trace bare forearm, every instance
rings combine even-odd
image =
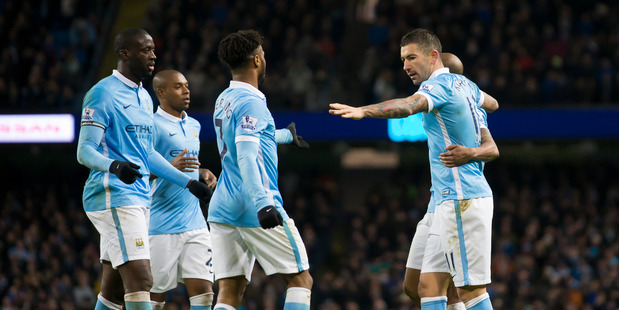
[[[474,152],[474,158],[486,162],[492,161],[500,156],[499,150],[490,133],[488,129],[482,129],[481,134],[481,139],[482,143],[479,147],[473,148]]]
[[[499,157],[499,153],[497,148],[495,147],[493,148],[489,146],[486,146],[482,145],[482,146],[474,148],[473,149],[473,159],[482,161],[487,162],[491,161]]]
[[[403,118],[416,113],[422,110],[423,104],[422,96],[409,96],[411,97],[394,99],[371,105],[366,106],[361,108],[364,112],[365,117],[380,118]]]

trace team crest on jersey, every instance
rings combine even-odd
[[[139,238],[136,238],[135,243],[136,241],[136,247],[137,249],[141,249],[144,248],[144,242],[142,238],[141,237],[137,237]]]
[[[258,122],[258,119],[254,117],[247,115],[242,117],[242,121],[241,128],[246,131],[251,132],[256,131],[256,127]]]
[[[89,108],[87,107],[83,109],[82,116],[82,120],[92,121],[93,120],[94,112],[95,114],[95,109]]]
[[[422,85],[420,90],[430,93],[431,91],[434,87],[434,85],[431,85],[426,84]]]

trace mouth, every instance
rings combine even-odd
[[[189,103],[190,101],[190,97],[185,97],[187,98],[183,98],[183,100],[185,103]]]
[[[154,64],[150,64],[152,65],[148,65],[148,68],[150,71],[154,71]]]

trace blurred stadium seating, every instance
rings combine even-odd
[[[502,109],[554,107],[615,108],[619,102],[619,1],[442,1],[420,0],[376,1],[241,1],[153,0],[142,26],[156,38],[157,70],[173,68],[184,72],[192,87],[192,112],[210,112],[215,96],[227,85],[229,77],[216,58],[217,41],[230,32],[249,27],[264,33],[268,75],[263,87],[273,111],[324,111],[331,100],[366,104],[389,97],[410,95],[415,89],[401,70],[398,38],[413,27],[430,27],[441,37],[444,49],[462,57],[466,75],[499,99]],[[619,183],[616,177],[619,172],[617,136],[594,140],[559,141],[497,140],[503,157],[487,165],[486,173],[495,194],[493,261],[493,283],[489,288],[495,309],[619,309]],[[428,202],[429,180],[425,143],[394,143],[387,141],[341,141],[313,144],[309,151],[281,148],[280,181],[286,208],[295,220],[306,242],[315,282],[311,309],[413,309],[401,286],[409,243]],[[0,190],[0,309],[92,309],[100,280],[97,233],[86,218],[81,205],[81,192],[88,171],[76,163],[74,144],[0,145],[2,186]],[[110,52],[111,23],[120,1],[0,0],[0,113],[80,113],[82,93],[94,84],[101,69],[104,54]],[[266,277],[257,267],[244,304],[245,309],[281,309],[285,288],[281,279]],[[345,169],[339,165],[342,153],[359,145],[399,153],[400,165],[395,169]],[[217,153],[211,143],[202,144],[202,162],[218,171]],[[181,287],[169,296],[168,309],[189,307]]]

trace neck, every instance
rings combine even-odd
[[[117,67],[117,71],[118,71],[124,76],[135,83],[139,85],[141,81],[139,78],[132,74],[130,70],[126,64],[125,66],[125,63],[119,61]]]
[[[174,109],[173,109],[163,101],[162,102],[160,98],[160,108],[162,108],[165,112],[169,113],[169,114],[179,118],[182,118],[182,111],[177,111]]]
[[[257,89],[258,89],[258,80],[257,75],[253,72],[246,72],[248,71],[243,72],[235,71],[236,72],[232,72],[232,80],[247,83],[253,86]]]

